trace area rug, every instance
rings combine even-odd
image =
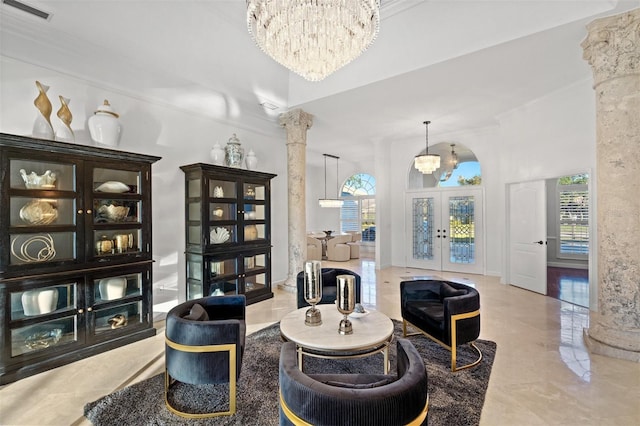
[[[282,343],[278,323],[247,336],[245,355],[237,388],[237,410],[235,415],[203,420],[188,420],[175,415],[164,406],[164,378],[161,374],[106,396],[83,407],[85,416],[96,426],[120,425],[277,425],[279,421],[278,392],[278,371],[280,350]],[[428,374],[428,388],[430,400],[429,425],[433,426],[458,425],[478,425],[497,345],[492,341],[478,340],[477,345],[483,353],[483,361],[475,368],[454,373],[450,372],[450,352],[422,336],[408,337],[424,359]],[[178,385],[172,395],[176,405],[183,401],[203,411],[227,408],[227,385],[200,385],[195,390],[192,386]],[[329,360],[305,357],[305,372],[380,373],[383,365],[382,354],[377,354],[369,357],[349,360]],[[461,346],[458,351],[458,363],[463,364],[473,361],[475,353],[467,346]],[[395,372],[396,347],[394,342],[390,351],[391,373]],[[395,337],[402,337],[401,322],[393,320]]]

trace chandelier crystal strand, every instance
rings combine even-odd
[[[380,18],[379,12],[380,0],[247,0],[247,24],[249,32],[256,43],[263,51],[277,62],[309,81],[319,81],[355,59],[369,47],[378,34]]]

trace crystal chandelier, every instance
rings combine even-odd
[[[277,62],[309,81],[319,81],[353,60],[369,47],[377,35],[380,21],[379,10],[380,0],[247,0],[247,23],[249,32],[256,43],[263,51]]]
[[[323,199],[319,199],[319,203],[320,207],[327,208],[337,208],[342,207],[344,201],[338,198],[332,199],[327,198],[326,192],[327,172],[326,162],[328,157],[336,159],[336,194],[340,193],[339,192],[338,187],[338,163],[339,157],[328,154],[323,154],[324,156],[325,185],[325,195]]]
[[[426,150],[424,155],[419,155],[415,157],[414,163],[414,167],[424,174],[430,174],[440,167],[440,156],[435,154],[428,154],[428,125],[432,122],[426,121],[423,123],[426,127]]]

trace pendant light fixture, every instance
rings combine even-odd
[[[430,174],[440,167],[440,156],[435,154],[428,154],[428,125],[432,122],[428,121],[423,122],[426,127],[426,150],[425,154],[416,156],[414,163],[414,167],[422,173],[425,174]]]
[[[454,170],[458,168],[459,162],[458,157],[455,151],[455,143],[451,143],[453,144],[450,144],[451,148],[451,157],[452,169]]]
[[[319,203],[320,207],[325,208],[338,208],[343,206],[343,200],[337,198],[339,193],[338,186],[338,163],[339,157],[332,155],[328,154],[324,154],[324,162],[325,184],[325,193],[323,199],[319,199]],[[327,185],[327,157],[336,159],[336,199],[327,198],[327,191],[326,193]]]

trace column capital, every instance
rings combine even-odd
[[[279,115],[279,123],[281,127],[289,128],[296,127],[303,127],[305,130],[311,128],[313,124],[313,115],[305,112],[301,109],[295,109]]]
[[[587,25],[588,35],[581,44],[583,51],[583,57],[592,66],[594,78],[594,87],[606,80],[633,74],[640,74],[640,7],[618,15],[597,19]]]

